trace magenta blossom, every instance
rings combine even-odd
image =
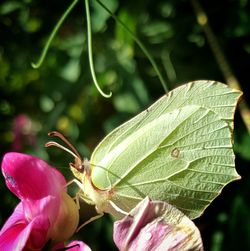
[[[17,153],[9,153],[4,156],[2,163],[2,172],[5,178],[6,184],[11,191],[21,200],[10,217],[0,231],[0,250],[10,251],[13,250],[17,251],[22,250],[41,250],[47,242],[58,243],[68,239],[75,231],[77,227],[79,218],[78,209],[74,201],[66,192],[66,181],[62,174],[57,170],[49,165],[44,161],[38,158],[29,155]]]
[[[18,151],[22,150],[25,146],[33,146],[33,148],[36,144],[36,140],[37,128],[39,128],[39,127],[36,122],[33,121],[30,117],[25,114],[20,114],[15,117],[15,118],[13,122],[13,142],[11,147],[13,151]]]
[[[66,247],[63,243],[61,243],[53,247],[52,251],[60,251],[64,250],[75,251],[91,251],[91,250],[86,244],[81,241],[74,241],[70,242]]]
[[[190,219],[177,209],[166,202],[158,201],[152,201],[147,197],[141,202],[126,216],[121,220],[114,222],[114,240],[120,251],[154,251],[158,250],[171,251],[175,251],[179,250],[186,251],[202,251],[203,247],[201,237],[198,229]]]

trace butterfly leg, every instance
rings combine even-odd
[[[76,232],[78,232],[81,228],[90,223],[93,221],[95,221],[97,219],[101,218],[104,214],[105,213],[101,213],[97,215],[92,217],[88,220],[82,224],[82,225],[77,228]]]
[[[82,183],[78,180],[77,179],[73,179],[67,183],[67,187],[68,186],[74,183],[80,188],[80,191],[78,192],[77,193],[74,199],[75,199],[78,209],[80,209],[80,199],[82,199],[89,204],[93,205],[93,202],[87,197],[86,197],[82,191],[83,191],[83,187]],[[77,228],[76,232],[78,232],[81,228],[95,220],[98,219],[104,215],[104,213],[99,211],[97,215],[92,217]]]
[[[80,199],[80,195],[79,192],[77,192],[74,198],[72,199],[74,199],[77,206],[78,210],[80,210],[80,201],[79,203]]]
[[[83,186],[81,182],[77,179],[73,179],[66,184],[67,187],[72,184],[75,183],[81,190]]]
[[[124,216],[130,215],[129,214],[129,213],[123,210],[116,205],[113,201],[109,201],[109,203],[111,206],[112,207],[116,210],[114,211],[116,211]]]

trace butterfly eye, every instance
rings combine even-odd
[[[83,161],[77,157],[76,159],[75,157],[75,161],[76,162],[72,163],[69,164],[71,168],[73,168],[82,173],[83,173],[83,172],[85,169],[84,161]]]

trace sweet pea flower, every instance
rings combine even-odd
[[[38,130],[39,130],[39,124],[31,119],[28,115],[24,114],[18,114],[14,119],[12,128],[13,136],[13,142],[11,148],[14,151],[21,151],[25,146],[32,147],[36,146],[37,139],[36,135]]]
[[[66,247],[63,243],[61,243],[53,247],[52,251],[61,251],[65,250],[76,251],[91,251],[91,250],[86,244],[81,241],[74,241],[70,242]]]
[[[126,216],[121,220],[114,222],[114,232],[113,237],[116,244],[120,251],[154,251],[158,250],[171,251],[177,250],[188,251],[203,251],[203,246],[199,231],[192,221],[180,211],[166,202],[158,201],[152,201],[147,197],[142,201]]]
[[[2,172],[5,178],[6,184],[11,191],[21,200],[10,217],[0,231],[0,250],[8,251],[31,250],[40,250],[44,247],[46,243],[60,243],[72,236],[77,227],[79,219],[79,213],[75,202],[66,192],[66,181],[62,174],[57,170],[49,165],[44,161],[30,155],[12,152],[5,155],[2,162]]]

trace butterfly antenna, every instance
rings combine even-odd
[[[57,147],[66,151],[72,155],[77,159],[81,160],[81,156],[80,155],[74,146],[67,140],[65,136],[64,136],[60,133],[56,131],[53,131],[48,133],[48,136],[53,137],[57,137],[61,139],[70,149],[69,149],[54,141],[50,141],[44,145],[46,146],[44,147],[49,147],[53,146]]]

